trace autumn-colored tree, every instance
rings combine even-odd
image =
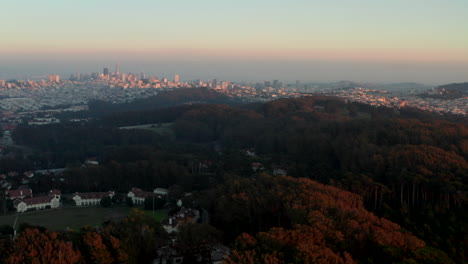
[[[260,231],[255,237],[244,235],[239,237],[229,263],[248,263],[252,260],[256,263],[354,263],[358,260],[384,258],[380,263],[389,263],[400,260],[402,256],[409,256],[411,252],[425,246],[425,243],[405,231],[398,225],[387,220],[376,216],[365,209],[360,196],[306,179],[296,179],[289,177],[275,177],[263,174],[253,179],[233,178],[219,189],[217,204],[213,217],[214,226],[227,231],[232,225],[237,225],[253,233]],[[240,223],[232,222],[231,217]]]
[[[111,264],[123,263],[127,263],[128,258],[126,253],[122,249],[120,240],[111,235],[105,234],[107,233],[102,234],[89,230],[84,230],[81,240],[82,240],[82,250],[85,260],[90,263]]]
[[[107,248],[107,247],[103,242],[103,240],[100,234],[93,232],[88,232],[83,236],[83,241],[88,249],[90,260],[94,263],[106,264],[110,264],[114,262],[114,260],[111,255],[111,254]]]
[[[29,263],[34,264],[73,264],[80,263],[82,259],[82,256],[80,252],[74,248],[72,242],[62,240],[58,233],[46,231],[43,232],[37,229],[26,229],[15,240],[12,247],[11,253],[6,260],[6,264],[25,264]]]

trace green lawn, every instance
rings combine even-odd
[[[146,210],[144,211],[147,215],[152,216],[159,222],[168,216],[168,210],[166,209],[162,209],[160,210],[155,210],[154,215],[153,212],[150,210]]]
[[[104,222],[110,220],[114,220],[122,218],[128,215],[130,208],[125,206],[115,206],[110,208],[94,207],[74,207],[49,210],[27,212],[18,214],[18,219],[17,226],[22,223],[26,223],[34,225],[38,225],[46,227],[47,229],[57,231],[69,228],[76,230],[86,225],[95,226],[99,226]],[[17,214],[12,215],[0,216],[0,225],[13,225]],[[167,210],[157,210],[154,215],[158,221],[167,216]],[[153,215],[151,211],[145,211],[146,214]]]

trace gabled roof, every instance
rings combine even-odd
[[[16,190],[7,190],[7,195],[11,198],[25,197],[32,196],[32,190],[30,189],[20,189]]]
[[[149,197],[156,197],[161,195],[160,193],[150,192],[146,192],[138,188],[132,188],[129,192],[133,193],[135,196],[136,197],[144,198]]]
[[[24,199],[21,201],[19,200],[15,201],[15,204],[16,206],[22,202],[26,203],[28,205],[40,204],[45,203],[50,203],[54,197],[48,196],[43,196],[39,197],[29,198]]]
[[[49,195],[60,195],[61,193],[61,191],[56,189],[51,190],[49,191]]]
[[[133,193],[140,192],[144,191],[138,188],[134,187],[129,191]]]
[[[105,197],[113,195],[113,192],[90,192],[88,193],[75,193],[73,197],[78,196],[82,199],[101,199]]]

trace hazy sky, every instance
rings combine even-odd
[[[181,73],[183,79],[216,77],[225,79],[252,80],[268,79],[326,81],[345,79],[363,81],[413,81],[433,83],[468,81],[468,0],[281,0],[142,0],[132,1],[110,0],[29,0],[15,1],[9,0],[0,2],[0,76],[42,75],[54,72],[65,74],[73,72],[101,71],[105,65],[112,69],[115,62],[120,62],[122,71],[142,71],[158,74]]]

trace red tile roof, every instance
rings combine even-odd
[[[16,190],[9,190],[8,189],[7,194],[10,198],[14,198],[25,197],[32,196],[32,190],[30,189],[20,189]]]
[[[61,191],[56,189],[51,190],[49,191],[49,195],[60,195],[61,193]]]
[[[54,197],[48,196],[40,196],[42,197],[27,198],[22,200],[22,202],[26,203],[28,205],[38,204],[45,203],[50,203],[51,201]]]
[[[136,196],[134,197],[139,197],[143,198],[150,197],[158,197],[161,195],[153,192],[146,192],[138,188],[133,188],[129,191],[131,192]]]

